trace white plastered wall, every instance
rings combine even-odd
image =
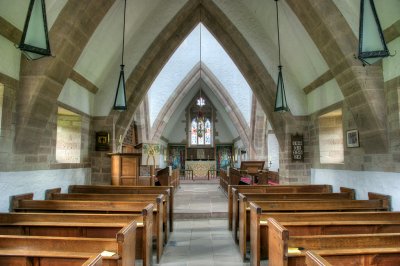
[[[58,187],[62,188],[62,192],[67,192],[69,185],[76,184],[88,184],[90,179],[91,170],[87,168],[80,168],[76,169],[68,169],[46,170],[29,171],[7,172],[0,172],[0,212],[8,212],[9,208],[9,196],[27,193],[34,193],[34,199],[44,199],[45,190]]]
[[[368,199],[368,192],[372,192],[390,195],[392,198],[392,207],[393,211],[400,211],[400,196],[399,192],[400,188],[400,174],[398,173],[363,171],[335,170],[331,169],[311,169],[311,184],[329,184],[333,186],[334,192],[339,192],[340,187],[356,188],[356,199]]]

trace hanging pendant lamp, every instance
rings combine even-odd
[[[277,29],[278,41],[278,54],[279,62],[278,71],[279,69],[277,84],[277,88],[275,102],[274,112],[289,112],[290,110],[287,103],[286,98],[284,84],[283,80],[282,69],[280,51],[280,41],[279,22],[278,1],[279,0],[275,0],[276,6]]]
[[[114,104],[113,108],[114,110],[123,111],[127,110],[126,99],[125,79],[124,74],[124,61],[123,63],[124,57],[124,48],[125,30],[125,26],[126,6],[126,0],[124,0],[124,8],[123,27],[123,31],[122,52],[122,56],[120,73],[116,92]]]
[[[47,24],[47,20],[45,4],[45,0],[31,0],[29,6],[20,43],[17,46],[22,52],[29,60],[34,60],[39,59],[46,56],[51,56],[51,53],[49,41]]]
[[[360,13],[359,36],[359,52],[358,57],[364,64],[372,64],[382,58],[389,56],[390,54],[386,44],[380,23],[375,7],[373,0],[361,0],[360,5]]]

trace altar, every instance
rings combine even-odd
[[[193,178],[198,177],[199,177],[203,178],[208,176],[208,170],[212,169],[215,170],[216,168],[216,161],[186,161],[185,164],[186,170],[192,170],[193,172]]]

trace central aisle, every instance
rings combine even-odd
[[[182,265],[186,266],[231,265],[236,266],[249,265],[249,262],[243,263],[240,257],[238,249],[234,242],[230,231],[227,230],[227,199],[223,192],[218,188],[218,184],[181,184],[181,187],[175,195],[175,220],[174,231],[171,235],[168,243],[165,248],[160,265],[178,266]]]

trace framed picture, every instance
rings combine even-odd
[[[347,138],[347,147],[351,148],[354,147],[359,147],[359,137],[358,130],[350,130],[346,132]]]

